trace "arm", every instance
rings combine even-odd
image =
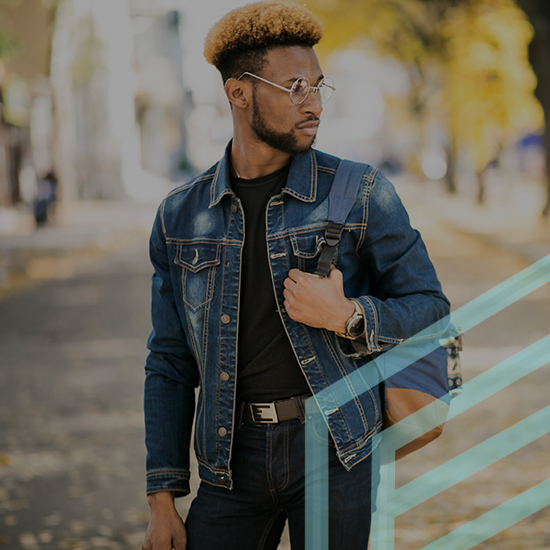
[[[431,337],[445,330],[447,324],[450,305],[442,290],[434,268],[419,233],[410,226],[409,217],[393,186],[379,171],[376,176],[370,193],[367,214],[367,230],[358,250],[359,255],[370,268],[373,276],[373,287],[369,296],[358,296],[357,300],[365,312],[367,331],[367,344],[370,351],[381,351],[383,344],[395,344],[405,339],[414,337],[428,327]]]
[[[442,291],[434,269],[419,234],[410,227],[408,216],[392,185],[382,174],[378,173],[368,196],[367,229],[364,237],[358,248],[358,253],[366,268],[371,270],[374,283],[371,294],[354,297],[365,313],[367,346],[370,351],[379,351],[382,343],[396,343],[415,334],[448,314],[449,304]],[[326,279],[296,270],[291,270],[285,284],[285,308],[292,319],[310,326],[344,333],[345,324],[354,311],[354,304],[345,297],[341,272],[334,268]]]
[[[152,317],[153,329],[148,341],[149,355],[147,359],[144,399],[147,457],[147,491],[152,513],[146,543],[159,542],[170,532],[174,540],[185,540],[185,530],[173,504],[174,497],[189,494],[189,456],[191,435],[195,404],[195,389],[199,380],[196,362],[189,349],[178,311],[174,294],[166,245],[161,219],[162,211],[158,211],[150,241],[150,257],[155,270],[152,280]],[[143,546],[154,550],[165,546]],[[184,548],[181,544],[174,548]]]

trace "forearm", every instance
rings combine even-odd
[[[170,491],[158,491],[160,492],[151,493],[147,495],[147,500],[150,507],[151,511],[155,513],[159,512],[161,513],[165,511],[172,511],[175,507],[175,497],[174,492]]]
[[[177,497],[189,494],[189,473],[191,433],[195,406],[195,395],[193,387],[169,377],[160,369],[158,356],[151,354],[148,360],[144,397],[144,404],[147,456],[147,493],[154,493],[171,490]]]
[[[365,338],[371,351],[379,351],[384,344],[398,343],[408,338],[413,338],[426,329],[431,335],[443,332],[448,322],[448,316],[450,309],[449,303],[443,294],[421,293],[384,300],[373,296],[360,296],[355,299],[364,311],[366,331]]]

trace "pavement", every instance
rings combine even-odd
[[[146,355],[145,341],[149,331],[149,293],[151,269],[147,259],[147,239],[157,205],[131,202],[89,202],[73,204],[54,226],[35,231],[29,228],[0,238],[0,250],[6,278],[0,306],[0,549],[139,550],[148,521],[148,510],[144,493],[144,459],[142,403],[143,367]],[[476,206],[468,195],[449,198],[435,182],[411,182],[399,177],[392,178],[411,216],[412,224],[420,230],[454,310],[550,253],[547,224],[536,215],[543,204],[536,186],[525,185],[518,199],[501,208]],[[419,550],[423,546],[549,477],[547,451],[550,437],[546,435],[399,517],[396,523],[396,549]],[[440,439],[398,463],[397,486],[403,485],[550,404],[547,389],[550,377],[547,365],[448,423]],[[462,359],[466,381],[550,333],[550,290],[543,287],[466,333]],[[476,546],[482,550],[550,549],[548,530],[549,514],[544,509]],[[498,177],[489,186],[489,196],[499,196]],[[180,514],[185,515],[190,499],[179,499]],[[279,550],[289,550],[288,537],[285,533]],[[196,469],[192,477],[192,489],[197,490]]]
[[[158,204],[154,203],[142,203],[131,200],[120,201],[77,201],[65,204],[59,208],[54,221],[41,228],[36,228],[32,216],[27,212],[20,212],[9,226],[4,225],[4,234],[0,222],[0,294],[22,283],[38,279],[54,277],[70,273],[72,264],[77,257],[87,254],[106,252],[122,241],[138,236],[147,236],[150,232]],[[6,211],[0,212],[0,216],[7,215]]]
[[[480,206],[475,200],[474,182],[466,178],[459,193],[455,195],[448,194],[440,182],[424,180],[412,182],[405,176],[397,176],[393,181],[412,218],[418,219],[421,226],[424,218],[429,219],[450,227],[467,235],[473,235],[487,243],[535,262],[550,254],[550,219],[540,216],[546,200],[545,190],[539,181],[525,176],[510,175],[498,170],[488,171],[486,186],[487,203]]]

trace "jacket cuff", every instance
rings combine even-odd
[[[363,312],[365,323],[365,341],[368,353],[379,352],[381,349],[378,342],[378,315],[374,303],[366,296],[363,296],[351,299],[358,304]]]
[[[176,498],[190,494],[190,486],[189,482],[190,474],[189,470],[179,469],[169,469],[158,469],[147,472],[146,479],[146,488],[147,494],[164,491],[169,491],[173,492]]]

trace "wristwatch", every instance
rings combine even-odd
[[[358,303],[354,301],[355,311],[350,318],[346,321],[346,332],[344,333],[336,332],[337,335],[343,337],[350,339],[355,339],[363,335],[365,331],[365,320],[361,309]]]

